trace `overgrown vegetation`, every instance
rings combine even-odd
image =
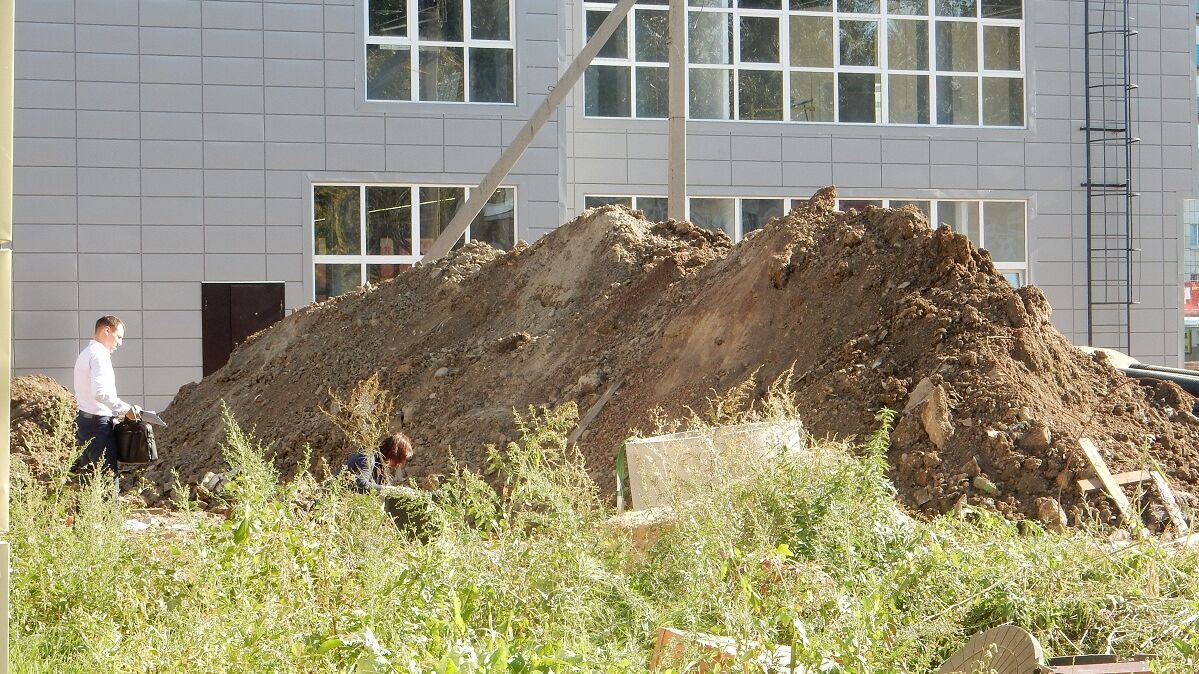
[[[1011,621],[1034,632],[1052,654],[1156,652],[1159,672],[1194,672],[1199,664],[1199,555],[1148,541],[1114,552],[1097,532],[1048,533],[1033,525],[1021,528],[980,510],[930,522],[914,521],[897,510],[884,462],[890,416],[880,419],[880,432],[857,451],[832,443],[765,457],[724,457],[727,489],[676,498],[674,518],[651,547],[638,551],[563,438],[575,422],[575,408],[530,410],[520,421],[523,441],[492,452],[500,489],[465,471],[449,477],[430,501],[440,534],[422,545],[391,524],[375,499],[305,479],[282,485],[261,444],[226,414],[226,459],[237,472],[226,493],[233,510],[227,520],[184,511],[196,527],[189,535],[134,535],[124,529],[128,507],[106,500],[102,486],[70,488],[51,465],[54,452],[42,452],[37,468],[13,466],[12,666],[15,672],[644,672],[657,630],[664,626],[730,636],[745,644],[790,644],[801,664],[854,674],[931,672],[975,631]],[[778,397],[751,417],[781,420],[791,409]],[[722,421],[737,421],[725,404],[713,406]]]

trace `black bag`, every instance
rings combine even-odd
[[[140,420],[132,420],[126,418],[115,425],[115,432],[118,455],[118,461],[122,463],[145,464],[159,459],[152,427],[148,422]]]

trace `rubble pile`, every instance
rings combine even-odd
[[[618,206],[591,210],[535,243],[504,252],[471,243],[438,263],[402,272],[397,279],[303,309],[241,345],[223,369],[181,391],[164,415],[171,426],[158,436],[164,460],[145,473],[163,495],[170,491],[172,468],[192,484],[221,467],[220,401],[272,446],[284,475],[316,466],[297,466],[308,443],[315,459],[337,464],[351,451],[317,409],[375,372],[399,401],[395,424],[413,436],[418,450],[409,470],[416,478],[446,472],[451,454],[462,465],[483,471],[486,445],[514,438],[513,409],[574,401],[584,413],[618,380],[623,383],[578,439],[594,478],[611,489],[614,451],[632,429],[652,429],[656,410],[678,417],[704,407],[707,397],[752,378],[758,397],[788,369],[806,428],[818,436],[863,437],[876,430],[881,407],[899,410],[890,453],[895,483],[905,503],[927,513],[947,512],[963,503],[983,505],[1011,518],[1075,524],[1086,507],[1074,481],[1090,473],[1076,441],[1089,436],[1105,451],[1113,471],[1142,467],[1145,456],[1155,458],[1184,493],[1199,485],[1199,419],[1191,415],[1190,397],[1171,384],[1142,385],[1073,346],[1050,324],[1050,306],[1036,287],[1014,289],[996,271],[988,255],[948,228],[933,229],[915,208],[836,212],[834,191],[827,187],[806,204],[733,246],[727,237],[681,222],[652,223]],[[1100,499],[1091,499],[1100,517],[1114,518]]]

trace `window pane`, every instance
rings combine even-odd
[[[367,98],[377,100],[411,100],[411,69],[409,48],[390,45],[367,44],[366,48],[367,60]]]
[[[840,73],[839,78],[839,122],[873,123],[877,122],[880,104],[878,81],[879,76],[875,74],[851,73]]]
[[[726,120],[732,118],[733,104],[733,74],[732,70],[714,69],[693,69],[689,72],[689,84],[690,116],[694,119],[715,119]]]
[[[632,207],[632,197],[606,196],[586,196],[584,205],[586,209],[596,208],[601,206],[614,204]]]
[[[958,125],[978,125],[978,77],[948,76],[939,76],[937,80],[937,120],[939,124]]]
[[[889,113],[891,122],[899,124],[930,124],[929,77],[924,75],[890,75],[889,80]]]
[[[1023,80],[1016,78],[983,78],[984,110],[984,124],[991,126],[1024,126],[1024,109]]]
[[[412,255],[412,224],[411,189],[406,187],[367,187],[366,188],[367,210],[367,255]]]
[[[977,24],[973,22],[952,22],[938,21],[936,25],[937,37],[937,66],[938,70],[974,72],[978,71],[977,46]]]
[[[463,29],[464,25],[462,7],[462,0],[418,0],[417,4],[419,20],[419,37],[423,40],[430,40],[460,42],[464,40]]]
[[[1016,71],[1020,70],[1021,59],[1020,40],[1020,28],[1013,26],[984,26],[984,68],[991,70],[1009,70]]]
[[[929,70],[929,36],[928,32],[929,22],[908,20],[889,20],[888,25],[888,38],[889,68],[900,70]]]
[[[982,0],[982,16],[985,18],[994,18],[1017,19],[1022,18],[1022,0]]]
[[[793,10],[806,11],[829,12],[833,12],[833,4],[832,0],[790,0],[790,8]]]
[[[772,218],[782,217],[784,210],[783,199],[741,199],[742,236],[763,226]]]
[[[931,221],[931,202],[922,200],[891,200],[888,207],[895,208],[900,208],[909,205],[914,207],[925,215]]]
[[[420,86],[420,100],[427,101],[463,102],[464,98],[464,78],[463,47],[420,47],[419,52],[418,74]]]
[[[510,250],[515,243],[515,190],[511,188],[502,188],[497,190],[490,200],[484,205],[483,209],[470,226],[471,240],[484,242],[499,250]]]
[[[628,59],[628,36],[627,19],[622,20],[613,34],[599,51],[596,57],[603,58],[609,58]],[[587,36],[589,40],[594,36],[600,26],[611,12],[605,11],[588,11],[586,15],[587,23]]]
[[[841,64],[853,66],[876,66],[878,62],[877,35],[878,21],[856,21],[844,20],[840,22],[841,30],[841,43],[840,48]]]
[[[1022,287],[1023,283],[1023,273],[1018,271],[1005,271],[1001,272],[1003,276],[1013,287],[1018,288]]]
[[[834,75],[830,72],[793,72],[791,76],[791,96],[792,120],[801,121],[834,122]]]
[[[358,187],[334,186],[314,186],[314,255],[356,255],[361,253],[360,206],[360,191]]]
[[[644,118],[668,118],[669,106],[669,94],[668,69],[656,67],[637,67],[636,72],[636,98],[636,116]]]
[[[601,66],[593,65],[585,72],[585,114],[589,116],[612,117],[629,117],[631,113],[630,98],[630,66]]]
[[[636,59],[641,62],[668,62],[668,12],[664,11],[637,9],[635,15]]]
[[[879,0],[837,0],[838,11],[842,12],[861,13],[879,13]]]
[[[513,58],[513,49],[470,48],[471,86],[470,100],[474,102],[489,102],[510,103],[514,101]]]
[[[790,21],[791,66],[814,67],[833,67],[833,17],[811,16],[791,16]]]
[[[740,60],[749,63],[780,63],[779,20],[773,17],[742,16],[740,22]]]
[[[937,16],[954,17],[977,17],[977,0],[935,0]]]
[[[361,276],[361,265],[355,264],[315,264],[315,297],[318,302],[350,292],[360,287],[362,283]]]
[[[708,12],[689,12],[689,57],[691,63],[704,64],[731,64],[733,36],[731,14]]]
[[[733,0],[688,0],[687,4],[694,7],[719,8],[731,8],[733,5]]]
[[[985,245],[996,263],[1022,263],[1026,261],[1026,245],[1025,204],[1018,202],[983,202]]]
[[[398,37],[408,37],[407,20],[407,0],[370,0],[368,12],[369,34],[372,35]]]
[[[882,200],[850,199],[842,199],[838,201],[838,210],[847,211],[851,209],[860,211],[870,207],[882,207]]]
[[[510,40],[510,21],[508,0],[471,0],[471,34],[473,39],[500,40]]]
[[[697,226],[713,231],[722,231],[730,237],[734,238],[735,216],[735,200],[728,198],[691,198],[690,203],[690,221]]]
[[[978,201],[939,201],[938,206],[938,216],[939,224],[947,224],[956,232],[966,235],[976,247],[980,244],[979,205]]]
[[[781,9],[782,0],[738,0],[738,6],[742,8],[751,9],[770,9],[777,10]]]
[[[464,188],[420,187],[420,250],[421,254],[429,248],[450,222],[464,198]],[[455,247],[461,246],[464,237],[459,239]]]
[[[928,16],[928,0],[888,0],[888,9],[891,14]]]
[[[395,278],[401,271],[412,268],[411,264],[394,263],[396,264],[367,264],[367,281],[373,284],[377,284],[385,280]]]
[[[763,71],[741,70],[739,74],[739,107],[740,119],[753,120],[783,120],[783,88],[782,83],[783,73],[779,71]]]
[[[636,208],[643,211],[646,219],[652,222],[661,222],[668,219],[668,199],[661,197],[638,197],[636,200]]]

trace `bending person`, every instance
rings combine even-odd
[[[354,453],[347,459],[342,470],[353,477],[353,490],[360,493],[378,492],[395,482],[388,477],[387,470],[398,471],[410,460],[413,454],[411,439],[403,433],[397,432],[383,438],[374,451]]]

